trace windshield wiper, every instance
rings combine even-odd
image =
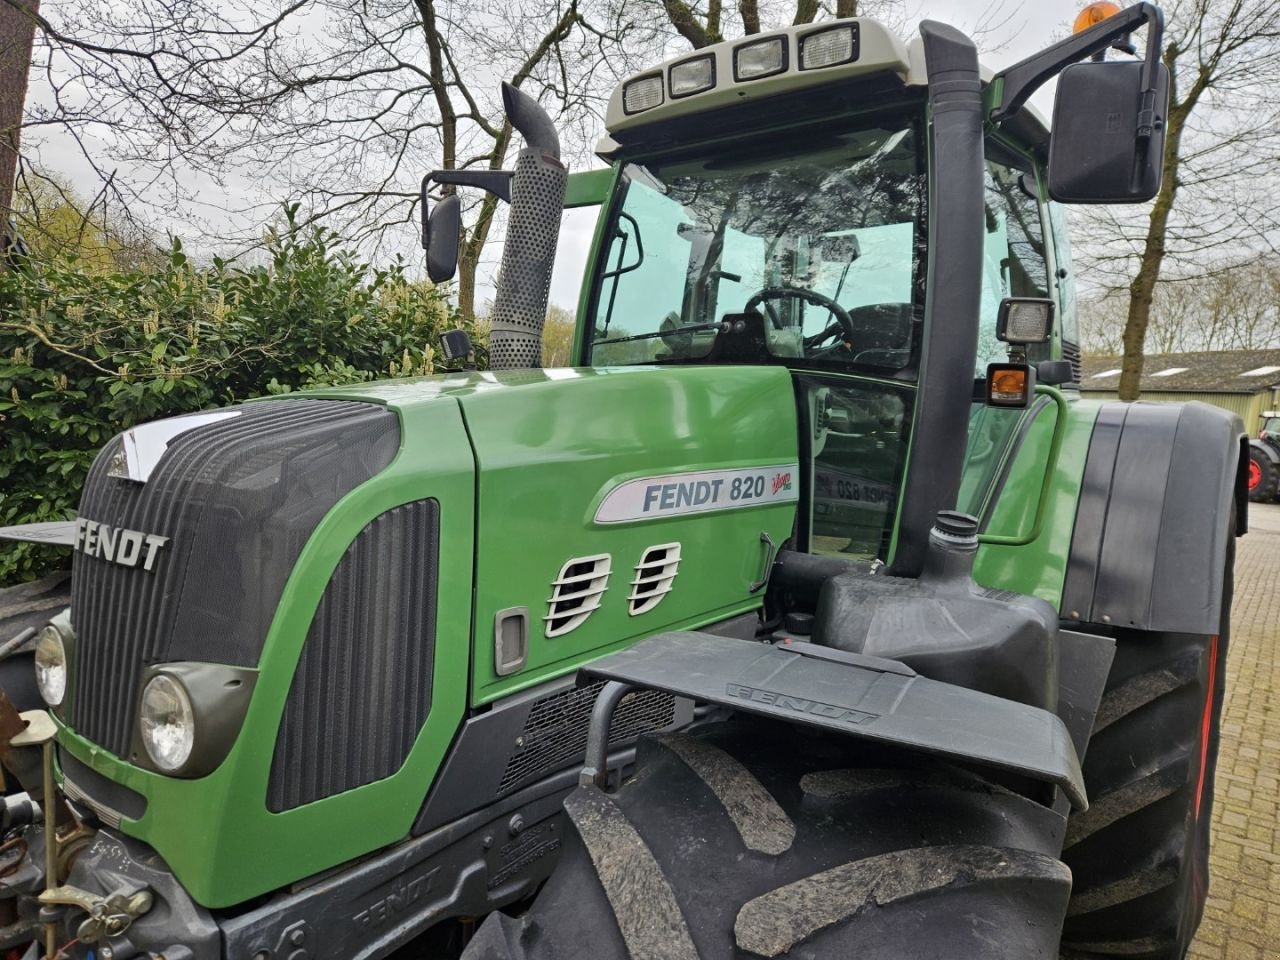
[[[593,339],[592,344],[596,345],[604,343],[622,343],[669,336],[687,332],[694,332],[719,329],[721,325],[718,321],[705,323],[687,325],[641,334],[616,338],[602,337]]]

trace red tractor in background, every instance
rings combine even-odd
[[[1272,502],[1280,498],[1280,411],[1273,410],[1262,413],[1263,424],[1257,439],[1250,440],[1249,451],[1248,496],[1251,502]]]

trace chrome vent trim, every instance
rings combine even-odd
[[[671,590],[678,572],[682,546],[677,542],[652,546],[646,549],[635,568],[635,576],[631,583],[631,592],[629,598],[629,612],[632,617],[653,610]]]
[[[117,829],[121,826],[123,814],[96,800],[64,774],[63,785],[63,791],[69,799],[90,808],[102,823],[110,828]]]
[[[570,559],[562,567],[552,586],[552,593],[548,601],[548,612],[544,617],[544,634],[549,638],[565,635],[580,626],[600,605],[611,574],[611,554],[601,554],[592,556]]]

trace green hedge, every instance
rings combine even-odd
[[[292,207],[281,230],[268,234],[265,265],[245,269],[216,260],[205,268],[191,264],[177,241],[160,267],[112,274],[70,260],[0,269],[0,525],[73,518],[81,485],[96,451],[115,434],[139,422],[224,405],[240,399],[308,387],[433,372],[433,348],[439,333],[459,323],[442,293],[424,282],[410,280],[400,266],[375,270],[322,230],[297,228]],[[0,547],[0,586],[32,579],[66,564],[64,551],[12,543]]]

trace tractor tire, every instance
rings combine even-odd
[[[1249,459],[1247,481],[1248,499],[1252,502],[1270,502],[1277,498],[1280,473],[1268,455],[1252,447],[1249,451]]]
[[[1063,938],[1065,958],[1123,957],[1144,960],[1183,960],[1202,917],[1208,888],[1210,828],[1225,682],[1235,546],[1233,537],[1228,542],[1219,635],[1119,632],[1116,655],[1086,753],[1083,767],[1091,808],[1070,818],[1062,857],[1074,874],[1074,885]]]
[[[569,821],[561,862],[524,916],[490,915],[464,953],[463,960],[741,960],[760,957],[955,960],[978,957],[999,960],[1055,958],[1072,879],[1057,855],[1065,820],[1050,809],[966,770],[922,758],[907,767],[903,753],[882,752],[846,738],[823,739],[788,726],[740,716],[692,732],[641,742],[634,775],[614,794],[581,786],[565,800]]]

